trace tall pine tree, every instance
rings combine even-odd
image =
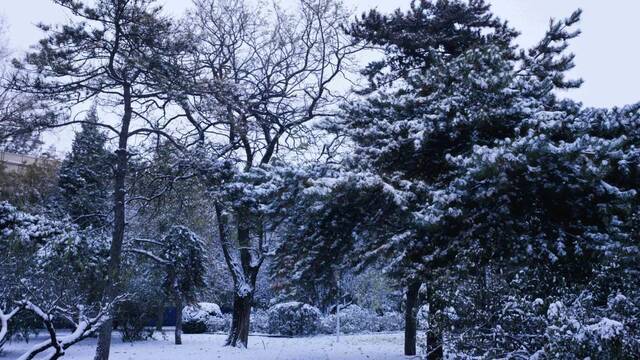
[[[61,205],[66,214],[70,216],[71,220],[82,228],[107,229],[110,221],[111,199],[113,187],[110,175],[113,157],[106,147],[107,143],[107,136],[102,132],[97,125],[99,121],[96,108],[92,107],[80,131],[76,133],[72,146],[71,152],[67,155],[61,166],[59,184],[61,199]]]
[[[326,233],[330,240],[325,248],[336,248],[332,241],[341,244],[339,253],[357,253],[361,256],[351,257],[369,263],[385,257],[385,266],[406,289],[407,300],[406,313],[405,355],[415,355],[416,315],[418,304],[418,291],[422,283],[431,276],[434,269],[447,265],[455,248],[449,239],[430,232],[424,209],[434,195],[431,190],[440,187],[451,178],[452,170],[446,156],[470,152],[474,144],[485,144],[512,135],[514,126],[525,116],[516,105],[518,97],[511,89],[515,76],[515,47],[511,44],[517,33],[490,13],[489,6],[482,1],[422,1],[413,3],[408,12],[397,11],[390,15],[383,15],[374,9],[354,23],[349,32],[356,39],[382,48],[385,55],[381,61],[371,62],[363,72],[369,81],[358,100],[346,106],[345,116],[334,127],[347,135],[355,145],[348,169],[349,174],[336,186],[332,197],[335,211],[324,211],[325,217],[334,215],[337,219],[326,221],[327,225],[338,224],[344,229],[337,231],[329,226]],[[342,217],[340,207],[348,205],[363,206],[348,217]]]
[[[290,235],[294,239],[303,237],[312,241],[281,246],[278,263],[292,269],[297,278],[306,279],[328,262],[337,263],[343,261],[363,267],[370,263],[380,262],[406,289],[405,354],[415,354],[416,313],[421,283],[427,283],[427,298],[433,316],[444,313],[447,305],[437,294],[441,277],[456,268],[458,255],[467,246],[463,223],[445,220],[466,216],[458,208],[438,205],[456,200],[458,193],[446,191],[460,176],[458,165],[451,159],[472,154],[476,148],[488,146],[517,137],[536,116],[560,116],[576,109],[556,99],[554,89],[577,87],[580,81],[566,81],[563,74],[573,66],[573,56],[564,54],[567,41],[578,34],[568,30],[579,19],[579,12],[563,22],[555,23],[539,45],[527,52],[518,52],[513,42],[518,33],[494,16],[484,1],[423,1],[413,2],[409,11],[383,15],[374,9],[353,24],[349,33],[359,40],[381,48],[385,55],[382,60],[370,63],[363,72],[370,84],[360,92],[360,98],[346,105],[344,117],[332,125],[335,130],[347,135],[355,147],[344,168],[319,206],[309,207],[315,226],[298,226],[304,232]],[[430,321],[430,358],[443,357],[443,332]]]

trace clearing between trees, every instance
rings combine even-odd
[[[317,360],[338,359],[345,360],[368,359],[407,359],[402,355],[403,343],[403,333],[363,334],[341,336],[338,343],[335,336],[323,336],[290,338],[282,337],[250,336],[251,346],[247,349],[221,346],[226,340],[226,334],[183,334],[184,345],[175,345],[170,331],[166,331],[164,336],[157,334],[154,339],[145,342],[127,343],[120,341],[119,334],[115,333],[112,341],[111,360],[134,360],[217,359],[250,360],[260,359],[267,360],[291,360],[298,359]],[[69,349],[64,358],[68,360],[79,360],[90,359],[95,351],[96,339],[88,339]],[[0,359],[11,359],[23,353],[32,345],[21,342],[13,342],[7,346],[6,351]],[[41,334],[35,341],[44,340],[45,334]]]

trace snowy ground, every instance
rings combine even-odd
[[[312,360],[401,359],[409,359],[403,355],[403,335],[399,333],[352,335],[342,336],[337,344],[335,336],[321,336],[302,338],[279,338],[256,336],[250,336],[248,350],[222,347],[225,335],[213,334],[183,335],[183,345],[173,345],[171,332],[167,332],[165,338],[158,336],[153,340],[133,343],[123,343],[117,334],[114,337],[110,360],[175,360],[179,359],[198,360],[218,359],[241,360],[297,360],[301,359]],[[68,349],[64,360],[83,360],[92,358],[95,347],[95,339],[88,339]],[[7,351],[0,355],[0,359],[15,359],[26,349],[35,344],[35,341],[29,344],[12,342],[5,347]]]

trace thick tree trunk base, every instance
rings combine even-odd
[[[113,319],[108,319],[102,326],[99,332],[97,345],[94,360],[108,360],[110,351],[111,339],[111,335],[113,327]]]
[[[227,346],[241,347],[246,348],[248,345],[248,341],[250,322],[252,295],[241,297],[235,294],[234,299],[232,322],[230,332],[225,344]]]
[[[406,295],[405,318],[405,338],[404,351],[406,356],[415,356],[417,353],[416,349],[417,315],[420,283],[413,283],[408,286]]]

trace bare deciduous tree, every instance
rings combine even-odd
[[[192,37],[196,45],[191,57],[182,63],[189,66],[188,76],[178,83],[177,92],[183,94],[180,104],[191,123],[200,126],[194,129],[203,143],[207,139],[218,144],[219,156],[232,159],[243,173],[270,164],[280,150],[296,149],[311,134],[308,124],[316,118],[334,115],[339,97],[332,87],[342,75],[351,57],[358,49],[345,37],[343,27],[349,15],[338,0],[300,0],[296,11],[289,12],[275,5],[271,9],[263,3],[254,4],[241,0],[195,0],[196,9],[187,17]],[[241,205],[217,199],[215,206],[222,250],[234,283],[235,295],[231,330],[226,345],[247,347],[251,308],[257,275],[267,252],[264,234],[269,225],[262,219],[254,219],[250,211]]]

